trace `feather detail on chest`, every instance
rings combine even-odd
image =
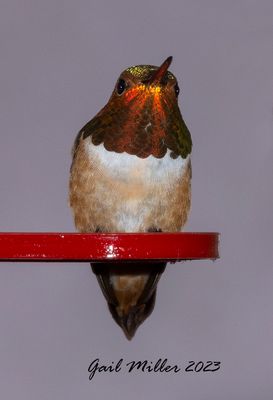
[[[108,175],[110,179],[117,180],[122,183],[146,186],[156,185],[171,186],[183,174],[185,167],[188,163],[189,157],[182,159],[181,157],[174,159],[170,157],[170,150],[164,158],[156,158],[152,155],[144,159],[137,156],[133,156],[126,153],[119,154],[113,151],[107,151],[103,144],[96,146],[93,145],[89,137],[89,140],[85,140],[85,149],[91,163],[97,163],[98,169]]]
[[[70,183],[70,202],[74,212],[76,226],[81,231],[106,231],[110,232],[117,231],[123,232],[148,231],[159,223],[159,229],[166,231],[178,231],[186,220],[190,202],[190,157],[173,159],[167,154],[164,158],[160,159],[150,156],[144,159],[124,153],[121,154],[107,151],[102,144],[98,146],[93,145],[90,138],[80,140],[74,160]]]
[[[181,153],[184,157],[191,151],[191,142],[190,135],[180,113],[177,103],[167,97],[163,98],[156,90],[153,95],[147,96],[145,87],[143,85],[138,88],[127,92],[122,99],[117,99],[114,110],[111,107],[111,101],[102,109],[100,113],[84,126],[81,132],[83,138],[90,136],[93,144],[96,145],[103,143],[106,150],[119,153],[125,152],[131,155],[135,155],[141,158],[145,158],[151,155],[158,158],[163,158],[169,149],[172,158],[177,158]]]

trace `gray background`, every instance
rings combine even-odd
[[[0,231],[73,231],[74,227],[67,201],[67,186],[72,142],[77,132],[107,101],[120,72],[130,65],[146,63],[158,65],[169,55],[175,56],[171,69],[176,74],[181,86],[180,106],[193,137],[193,203],[187,231],[221,231],[221,258],[218,262],[201,261],[169,266],[160,283],[155,311],[139,330],[132,342],[128,342],[112,320],[97,284],[88,264],[0,264],[0,393],[2,399],[107,399],[185,399],[189,400],[226,399],[273,399],[273,306],[272,242],[273,224],[272,201],[272,77],[273,65],[272,42],[273,2],[264,0],[250,1],[180,1],[104,1],[59,1],[1,0],[0,23],[0,206]],[[185,366],[188,360],[221,360],[221,370],[215,373],[147,374],[139,373],[99,374],[89,383],[87,367],[96,356],[103,362],[168,358],[170,363]]]

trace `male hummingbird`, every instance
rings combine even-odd
[[[168,69],[173,57],[168,57],[159,67],[148,65],[131,66],[122,72],[108,102],[97,115],[82,128],[76,137],[72,153],[73,158],[70,179],[70,204],[73,210],[76,229],[81,232],[173,232],[180,231],[186,222],[190,206],[191,194],[191,170],[190,155],[192,146],[191,137],[180,112],[178,104],[179,87],[175,77]],[[125,266],[112,263],[92,265],[113,317],[120,326],[128,339],[132,338],[137,328],[152,312],[155,301],[157,283],[167,263],[162,262],[147,264],[129,262]]]

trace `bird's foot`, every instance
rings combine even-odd
[[[148,228],[147,232],[151,233],[162,232],[162,230],[161,229],[154,226],[152,226]]]

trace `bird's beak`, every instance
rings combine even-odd
[[[171,56],[167,58],[158,69],[154,71],[151,77],[148,82],[150,83],[148,84],[154,84],[161,83],[163,82],[168,69],[172,61],[172,56]]]

